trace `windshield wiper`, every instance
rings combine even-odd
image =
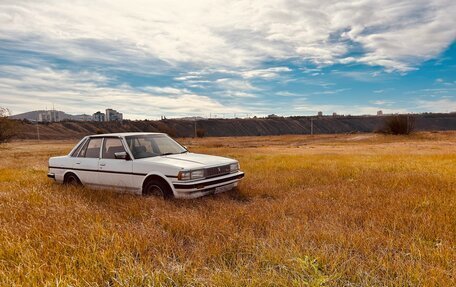
[[[169,152],[160,154],[160,156],[164,156],[168,155],[179,154],[186,153],[189,151],[185,150],[187,151],[184,151],[176,153]]]

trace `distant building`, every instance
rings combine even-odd
[[[337,113],[335,112],[333,112],[332,116],[335,117],[337,116]]]
[[[324,115],[323,114],[322,111],[319,111],[317,115],[320,117]]]
[[[48,122],[50,121],[48,116],[47,112],[41,112],[38,114],[37,121],[40,122]]]
[[[38,113],[38,122],[57,122],[61,120],[59,116],[59,112],[55,110],[48,110],[50,111],[45,111]]]
[[[383,114],[382,110],[378,110],[380,111],[377,111],[377,116],[382,116]]]
[[[106,109],[105,120],[106,121],[122,121],[123,119],[123,114],[116,111],[117,110],[110,109]]]
[[[266,117],[271,118],[275,118],[279,117],[279,116],[275,114],[271,114]]]
[[[79,121],[91,121],[93,120],[93,116],[92,116],[85,114],[80,114],[82,115],[77,115],[73,116],[73,119]]]
[[[105,114],[100,112],[101,111],[96,111],[98,112],[94,113],[92,117],[93,121],[100,122],[106,121],[105,120]]]

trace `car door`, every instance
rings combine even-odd
[[[127,189],[132,187],[132,173],[133,161],[129,159],[117,159],[115,156],[116,153],[122,152],[126,152],[126,151],[121,138],[115,137],[105,137],[103,141],[102,148],[102,154],[101,158],[99,162],[99,181],[101,185],[108,187],[118,188],[123,189]]]
[[[94,185],[98,185],[98,172],[99,160],[102,142],[102,138],[90,138],[85,144],[79,153],[77,157],[74,162],[73,168],[75,172],[83,184]]]

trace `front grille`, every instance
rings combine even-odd
[[[219,176],[227,174],[231,173],[230,172],[230,165],[225,165],[223,166],[213,167],[205,169],[205,177],[207,178]]]

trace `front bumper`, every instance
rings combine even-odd
[[[51,178],[55,180],[55,174],[53,173],[48,173],[47,176],[49,178]]]
[[[174,189],[176,193],[176,197],[181,198],[194,198],[202,196],[209,194],[217,193],[229,190],[237,186],[238,182],[244,177],[244,173],[240,171],[235,173],[209,179],[205,179],[197,181],[185,182],[173,182]]]

